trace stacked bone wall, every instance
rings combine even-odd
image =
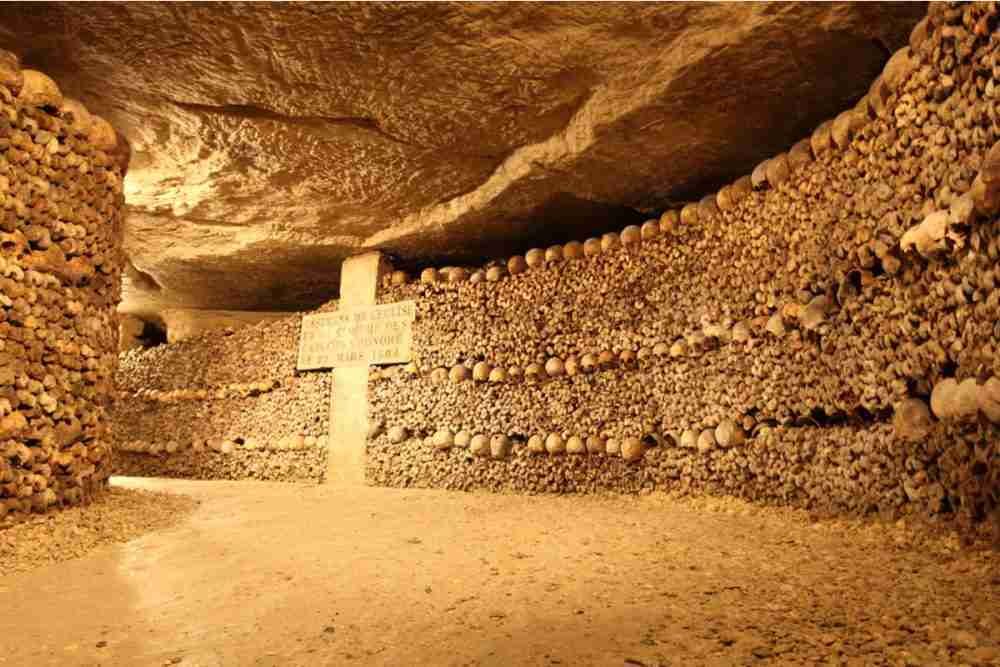
[[[320,481],[325,474],[331,374],[327,372],[298,372],[295,365],[301,316],[291,315],[279,320],[264,322],[234,330],[211,331],[174,343],[122,353],[117,374],[118,398],[113,408],[116,446],[116,474],[211,479],[258,479],[282,481]]]
[[[865,99],[806,139],[710,197],[620,234],[544,249],[483,268],[428,269],[412,279],[399,271],[389,278],[380,301],[416,300],[413,364],[372,373],[369,386],[375,425],[368,449],[368,479],[382,485],[553,492],[665,488],[717,492],[837,511],[942,513],[972,523],[996,514],[1000,484],[997,421],[1000,417],[1000,329],[1000,223],[996,212],[1000,174],[1000,42],[996,4],[939,4],[914,31],[910,46],[894,56]]]
[[[115,309],[120,293],[122,180],[128,154],[107,121],[91,116],[80,103],[63,98],[56,84],[39,72],[21,69],[17,57],[0,50],[0,527],[22,520],[30,514],[85,500],[104,486],[112,464],[107,409],[113,393],[113,375],[118,348],[118,330]]]

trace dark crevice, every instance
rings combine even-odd
[[[762,427],[809,428],[828,428],[845,427],[866,428],[876,425],[890,422],[893,414],[893,408],[887,407],[873,411],[859,406],[848,412],[840,411],[829,415],[822,408],[815,408],[807,415],[802,415],[782,420],[766,417],[757,417],[757,422],[754,428],[753,437]]]
[[[881,52],[883,61],[881,71],[889,60],[893,53],[893,49],[880,38],[876,38],[871,40],[872,45],[879,51]]]
[[[373,118],[364,116],[345,116],[341,117],[310,115],[302,116],[287,115],[266,108],[243,104],[210,105],[172,100],[173,104],[185,110],[247,120],[262,120],[321,130],[327,127],[340,125],[354,127],[377,134],[394,142],[409,145],[414,144],[385,132]]]
[[[648,219],[647,215],[627,206],[586,199],[567,192],[557,192],[515,218],[507,217],[498,218],[479,228],[475,240],[462,238],[459,232],[443,231],[441,248],[459,247],[461,250],[443,254],[418,256],[401,250],[394,253],[399,263],[393,267],[416,273],[423,268],[450,265],[462,265],[476,267],[517,254],[523,254],[533,248],[542,248],[571,241],[582,241],[589,237],[598,237],[608,232],[619,232],[627,225],[640,225]]]
[[[166,330],[153,322],[145,321],[143,324],[143,329],[138,338],[143,348],[146,349],[168,343]]]

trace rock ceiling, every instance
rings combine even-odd
[[[26,66],[46,71],[69,93],[112,121],[131,140],[134,155],[128,179],[126,245],[131,263],[122,310],[150,315],[168,306],[276,310],[312,306],[336,292],[339,259],[367,248],[385,249],[405,262],[469,261],[622,226],[747,173],[762,159],[779,152],[858,99],[925,11],[924,3],[558,4],[339,4],[16,3],[0,5],[0,47],[18,52]]]

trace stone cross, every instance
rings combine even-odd
[[[365,484],[365,454],[368,426],[368,403],[367,390],[369,369],[368,365],[352,367],[340,367],[332,369],[332,382],[328,452],[327,482],[341,486],[357,486]],[[343,309],[375,305],[380,276],[388,269],[388,264],[380,252],[370,252],[362,255],[348,258],[343,262],[341,271],[339,308]]]

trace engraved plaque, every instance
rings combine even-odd
[[[413,300],[395,303],[346,309],[333,312],[304,315],[302,319],[297,366],[300,371],[323,368],[405,363],[411,361],[412,327],[416,312],[416,304]]]

